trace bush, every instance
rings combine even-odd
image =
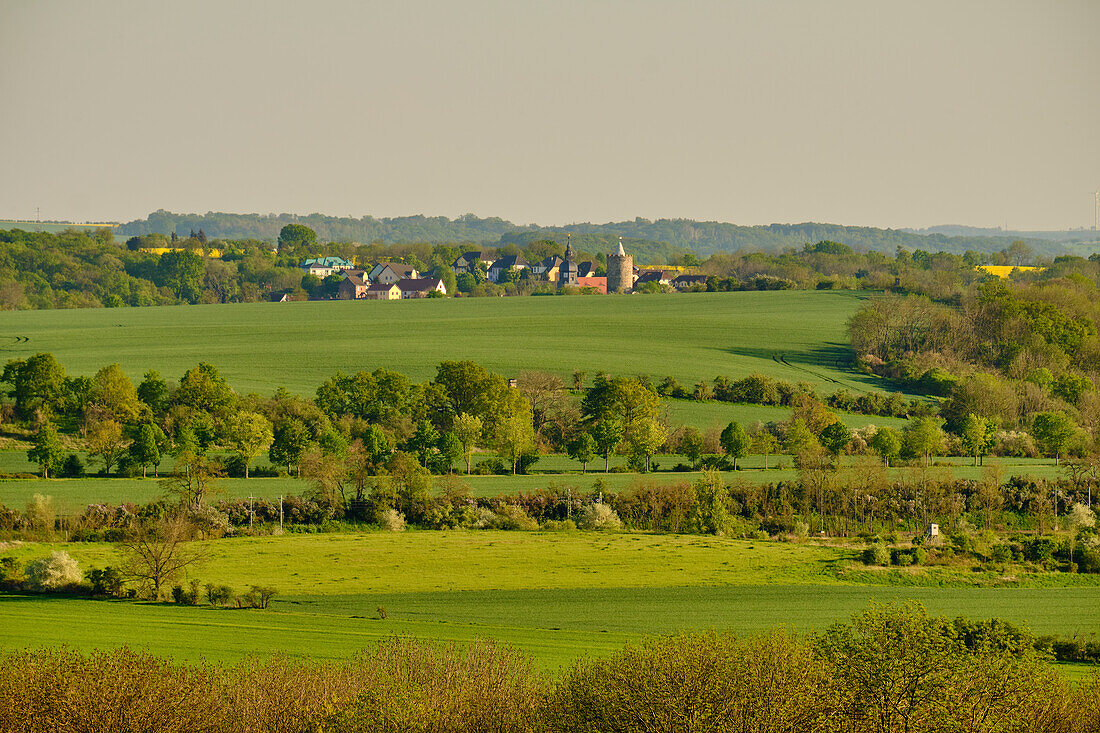
[[[83,578],[78,563],[63,551],[54,551],[50,556],[32,561],[26,566],[26,576],[28,584],[33,590],[42,591],[56,591],[71,588],[80,584]]]
[[[574,531],[577,529],[577,525],[571,520],[567,519],[565,520],[548,520],[542,524],[541,528],[545,531]]]
[[[1002,563],[1012,561],[1012,551],[1009,545],[1001,543],[993,545],[990,549],[990,558],[993,562]]]
[[[218,586],[212,583],[207,583],[205,586],[207,602],[211,605],[227,606],[234,597],[234,593],[230,587],[223,585]]]
[[[876,543],[865,549],[862,553],[863,564],[884,566],[890,564],[890,553],[886,546],[880,543]]]
[[[85,468],[80,458],[77,454],[69,454],[63,463],[58,476],[65,478],[79,478],[83,476],[85,472]]]
[[[92,569],[86,573],[86,577],[91,587],[92,596],[119,598],[123,595],[122,587],[123,583],[121,572],[116,568],[108,566],[102,570]]]
[[[379,524],[383,530],[393,532],[400,532],[405,531],[406,527],[405,515],[392,508],[388,508],[380,512],[378,519]]]
[[[896,549],[890,550],[890,560],[892,565],[901,566],[903,567],[912,565],[914,562],[913,555],[909,552]]]
[[[607,505],[603,503],[592,503],[584,506],[579,513],[577,520],[577,526],[582,529],[591,530],[617,530],[622,528],[622,523],[617,513]]]
[[[913,564],[922,565],[926,564],[928,557],[928,551],[922,547],[913,547],[911,554]]]

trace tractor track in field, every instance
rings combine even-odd
[[[1,351],[12,350],[30,341],[29,337],[23,336],[5,336],[0,338],[0,342],[4,345],[0,347]]]
[[[801,371],[817,378],[840,386],[846,388],[853,388],[852,386],[829,376],[815,371],[806,367],[789,362],[785,354],[776,352],[772,356],[772,360],[777,363],[788,367],[795,370]],[[865,392],[866,390],[856,387],[856,391]]]

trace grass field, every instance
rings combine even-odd
[[[0,648],[66,643],[80,649],[127,644],[181,659],[233,660],[250,653],[280,652],[319,658],[343,658],[369,642],[397,633],[454,641],[489,635],[533,653],[544,667],[552,670],[583,654],[605,654],[640,636],[689,628],[730,628],[743,633],[786,624],[800,631],[818,630],[861,610],[872,601],[920,600],[933,613],[979,617],[999,616],[1030,625],[1035,632],[1093,637],[1100,628],[1100,587],[899,587],[844,584],[836,578],[835,568],[853,553],[842,548],[733,540],[709,537],[586,533],[414,532],[290,536],[216,541],[210,544],[211,557],[197,576],[243,589],[249,583],[271,584],[282,591],[267,612],[149,604],[0,596]],[[65,548],[87,568],[115,561],[113,547],[76,543]],[[53,547],[25,545],[0,552],[26,560]],[[952,582],[951,574],[928,577],[927,583]],[[379,619],[378,607],[386,608],[388,619]]]
[[[280,385],[300,394],[312,394],[319,383],[339,370],[348,372],[385,366],[420,380],[431,378],[440,360],[471,359],[509,377],[525,369],[542,369],[570,377],[575,369],[594,373],[672,375],[685,385],[722,375],[737,378],[757,370],[787,381],[809,381],[829,393],[843,386],[854,391],[879,388],[880,380],[845,369],[850,357],[844,325],[864,296],[844,292],[788,291],[683,294],[674,296],[586,297],[540,297],[401,301],[260,303],[146,308],[21,311],[5,314],[0,340],[7,359],[51,351],[72,374],[88,374],[117,361],[135,381],[151,368],[174,380],[202,359],[215,365],[238,391],[268,393]]]

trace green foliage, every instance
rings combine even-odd
[[[720,443],[727,455],[732,458],[734,468],[736,469],[738,460],[746,455],[751,445],[751,438],[742,426],[736,422],[730,422],[722,431],[720,437]]]
[[[32,448],[26,452],[28,459],[40,466],[43,478],[48,478],[51,470],[56,471],[64,456],[64,448],[60,441],[55,425],[46,422],[35,437]]]
[[[287,224],[279,231],[278,240],[279,247],[311,247],[317,244],[317,235],[315,231],[307,226],[299,224]]]

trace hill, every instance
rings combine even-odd
[[[278,386],[311,395],[319,383],[339,370],[348,372],[385,366],[420,380],[430,378],[441,360],[470,359],[508,377],[528,368],[555,372],[570,380],[574,370],[594,373],[670,375],[686,385],[721,375],[736,378],[757,371],[792,382],[807,381],[829,394],[842,386],[854,391],[876,388],[879,380],[850,371],[845,322],[866,296],[843,291],[771,291],[685,294],[674,297],[541,297],[391,301],[336,301],[233,304],[144,308],[20,311],[6,314],[1,336],[5,358],[25,357],[39,352],[52,352],[71,374],[92,374],[104,365],[117,361],[136,380],[149,368],[175,378],[201,360],[214,364],[238,391],[269,393]]]
[[[477,245],[524,244],[536,239],[563,240],[569,234],[580,248],[604,252],[621,236],[628,240],[632,251],[647,258],[668,257],[684,250],[704,255],[722,251],[743,251],[780,252],[787,248],[801,249],[805,244],[826,240],[840,242],[859,250],[870,250],[893,254],[899,246],[909,250],[942,251],[960,254],[969,250],[987,253],[1000,251],[1017,239],[1023,239],[1035,253],[1050,256],[1066,253],[1066,245],[1040,236],[1016,236],[987,229],[946,234],[938,231],[921,232],[819,223],[781,224],[742,226],[730,223],[681,219],[643,219],[599,224],[583,223],[564,226],[519,225],[497,217],[481,218],[470,213],[456,218],[416,216],[387,218],[365,217],[334,217],[316,213],[302,216],[290,214],[236,214],[232,213],[180,214],[158,209],[143,220],[134,220],[118,228],[120,235],[133,236],[155,233],[185,235],[202,229],[209,238],[275,240],[284,225],[294,223],[310,226],[322,241],[338,242],[433,243],[466,242]]]

